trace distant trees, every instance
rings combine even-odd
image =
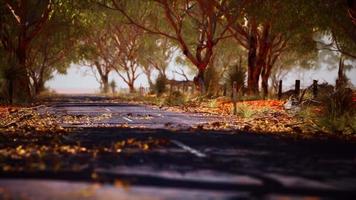
[[[121,1],[113,0],[112,3],[113,7],[121,12],[131,24],[132,24],[151,34],[157,34],[166,37],[180,47],[180,49],[187,59],[191,61],[198,70],[198,74],[195,78],[196,83],[200,83],[201,86],[204,81],[204,72],[208,65],[213,54],[214,47],[219,43],[219,41],[227,37],[228,27],[221,19],[224,13],[218,8],[223,7],[226,1],[204,0],[197,0],[181,1],[177,0],[173,1],[165,0],[156,0],[145,3],[141,1]],[[143,3],[145,7],[145,12],[141,12],[145,16],[132,14],[132,7],[138,8],[138,4],[142,6]]]
[[[115,46],[116,49],[119,53],[118,58],[118,64],[115,68],[115,70],[122,80],[128,85],[130,93],[136,92],[134,86],[135,82],[141,73],[139,72],[140,64],[139,60],[141,55],[139,54],[140,50],[143,46],[142,39],[143,35],[143,31],[137,27],[128,25],[114,25],[114,32],[111,34],[114,36]]]
[[[230,76],[229,80],[242,80],[242,72],[246,71],[247,92],[257,96],[261,90],[265,96],[269,94],[269,85],[272,79],[274,83],[278,77],[278,70],[289,70],[303,62],[322,55],[325,49],[346,60],[356,59],[356,27],[354,23],[355,5],[349,1],[315,0],[296,3],[282,0],[185,0],[153,0],[149,1],[135,0],[102,0],[73,2],[65,0],[26,1],[22,0],[5,0],[0,2],[0,72],[1,86],[9,100],[29,100],[33,96],[43,91],[45,83],[56,72],[65,73],[67,67],[72,63],[80,63],[90,66],[98,73],[102,91],[106,93],[110,90],[109,76],[114,70],[131,91],[135,91],[134,85],[141,73],[145,74],[151,87],[155,84],[152,77],[155,71],[161,77],[166,78],[168,66],[176,56],[180,64],[193,66],[196,71],[195,81],[202,91],[209,90],[217,90],[219,84],[224,83],[223,79],[227,74],[239,76],[234,78]],[[176,68],[172,70],[180,74]]]
[[[150,35],[146,34],[144,40],[143,46],[140,49],[140,57],[139,59],[142,66],[142,69],[146,76],[147,77],[150,88],[154,88],[154,84],[152,80],[152,72],[157,70],[159,76],[166,78],[169,63],[174,59],[175,53],[177,49],[175,45],[173,45],[171,41],[167,38],[160,36],[154,35]]]
[[[101,91],[104,93],[109,93],[109,75],[115,68],[118,62],[119,53],[116,49],[114,43],[114,39],[112,35],[112,29],[110,24],[100,26],[99,21],[97,26],[92,27],[90,33],[88,33],[86,37],[83,38],[83,44],[81,48],[84,50],[84,54],[83,58],[84,58],[81,62],[83,65],[91,67],[93,70],[95,76],[96,72],[99,74],[98,80],[100,84]]]

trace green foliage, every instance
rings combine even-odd
[[[237,81],[237,87],[239,91],[244,88],[245,84],[246,76],[246,69],[241,66],[242,65],[237,64],[233,66],[230,66],[226,74],[225,75],[225,84],[232,88],[233,84],[233,82]]]
[[[158,96],[161,96],[167,89],[167,78],[165,76],[159,75],[156,80],[155,87],[155,91]]]
[[[252,109],[251,108],[251,107],[245,104],[239,104],[237,107],[237,112],[236,114],[241,117],[244,118],[250,118],[256,114],[256,111]]]
[[[322,127],[326,128],[329,131],[336,134],[341,133],[356,133],[356,111],[355,111],[352,99],[352,90],[346,86],[348,84],[341,84],[336,90],[336,91],[331,94],[324,96],[323,100],[324,110],[324,115],[320,118],[319,123]]]
[[[321,127],[325,129],[329,132],[336,134],[341,134],[339,133],[346,134],[355,134],[356,132],[356,117],[348,114],[344,114],[342,115],[341,115],[336,118],[326,117],[320,118],[318,122]]]

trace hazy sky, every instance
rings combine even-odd
[[[55,74],[53,79],[49,81],[46,85],[50,88],[54,90],[59,93],[91,93],[98,92],[100,85],[92,74],[92,71],[86,67],[81,67],[77,65],[71,65],[66,75]],[[329,71],[325,65],[317,70],[294,70],[290,71],[284,79],[284,90],[287,90],[293,87],[295,79],[300,79],[302,87],[310,85],[314,79],[319,81],[319,83],[325,82],[334,83],[337,76],[337,69],[330,70]],[[127,88],[127,87],[116,73],[115,71],[110,74],[110,82],[113,78],[115,80],[119,88]],[[136,87],[145,86],[149,86],[146,77],[142,74],[138,79],[135,85]],[[355,66],[352,71],[347,71],[346,74],[351,81],[354,86],[356,86],[356,71]],[[181,79],[180,75],[173,75],[170,69],[168,73],[169,78]],[[170,68],[174,67],[171,63]],[[190,77],[192,78],[192,74]]]

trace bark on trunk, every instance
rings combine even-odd
[[[128,84],[129,88],[129,92],[131,93],[135,93],[134,83],[130,83]]]
[[[102,85],[102,92],[105,93],[109,93],[109,81],[108,76],[103,76],[101,77]]]
[[[263,68],[262,77],[262,82],[263,96],[266,97],[267,97],[269,93],[268,88],[269,88],[268,83],[269,78],[272,70],[272,66],[274,65],[271,64],[266,64],[264,70]]]
[[[199,68],[199,71],[197,75],[194,79],[194,82],[196,86],[199,90],[199,91],[201,94],[205,94],[206,92],[206,90],[204,82],[205,81],[204,76],[205,72],[205,68]]]
[[[248,86],[248,94],[250,94],[251,95],[256,93],[257,90],[258,92],[258,80],[257,82],[255,75],[254,77],[254,72],[256,67],[257,49],[257,26],[255,22],[253,20],[252,22],[250,31],[249,42],[248,62],[248,82],[247,80]],[[257,84],[257,89],[256,87]]]
[[[30,87],[30,83],[29,78],[27,73],[26,62],[26,45],[20,43],[16,54],[18,61],[18,66],[14,66],[18,68],[17,73],[18,71],[18,76],[19,77],[14,80],[13,89],[13,98],[17,101],[22,102],[26,102],[30,101],[32,97]]]
[[[262,84],[263,96],[265,99],[268,95],[268,77],[264,75],[262,78]]]
[[[39,81],[36,83],[35,84],[35,89],[34,87],[35,93],[35,95],[39,95],[40,93],[44,91],[45,87],[44,89],[44,85],[43,81],[39,80],[41,81]]]

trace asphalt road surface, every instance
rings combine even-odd
[[[209,131],[190,128],[201,123],[230,120],[217,116],[206,116],[202,114],[175,113],[142,105],[109,102],[103,97],[79,96],[69,96],[58,99],[53,99],[44,107],[39,108],[39,112],[47,112],[59,115],[92,116],[110,115],[107,119],[92,123],[62,123],[66,127],[73,127],[74,132],[60,139],[62,143],[78,143],[87,148],[95,147],[104,149],[120,141],[153,141],[152,149],[141,146],[125,148],[118,154],[99,154],[94,158],[84,154],[62,157],[62,162],[68,164],[56,171],[25,171],[21,173],[0,173],[0,199],[29,199],[33,200],[52,199],[101,199],[105,200],[116,199],[356,199],[356,144],[333,140],[300,140],[236,131]],[[81,167],[73,171],[73,165]]]

